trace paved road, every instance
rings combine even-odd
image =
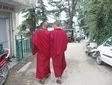
[[[108,66],[109,65],[104,65],[100,66],[96,64],[95,59],[92,58],[85,55],[87,54],[84,53],[85,49],[85,41],[84,41],[79,44],[80,43],[70,43],[68,46],[68,50],[66,51],[66,55],[67,63],[68,65],[63,77],[63,84],[61,85],[112,85],[112,67]],[[27,64],[25,64],[22,68],[12,69],[14,70],[10,72],[9,76],[5,85],[40,85],[37,81],[34,76],[35,68],[35,64],[33,59],[30,60],[32,61],[28,61]],[[52,74],[48,81],[47,81],[45,85],[58,85],[55,83],[55,79],[53,74],[53,70],[52,69]]]

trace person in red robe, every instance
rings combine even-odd
[[[50,50],[49,43],[49,32],[47,30],[47,22],[46,21],[42,23],[42,27],[41,27],[36,31],[34,33],[32,37],[32,45],[33,43],[32,52],[34,56],[36,53],[36,78],[40,80],[38,81],[42,84],[46,83],[45,82],[45,79],[49,76],[50,72],[50,55],[49,48]]]
[[[67,36],[64,30],[60,27],[58,27],[58,22],[55,22],[54,25],[54,29],[55,30],[51,31],[50,36],[51,50],[50,48],[51,52],[51,56],[53,64],[53,66],[56,79],[57,78],[56,82],[59,84],[61,84],[62,83],[61,78],[64,71],[66,67],[65,52],[67,48],[67,45],[68,41]]]

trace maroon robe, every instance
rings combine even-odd
[[[49,48],[50,50],[49,45],[49,32],[46,30],[44,29],[40,29],[34,33],[32,39],[33,46],[32,53],[35,54],[37,53],[37,58],[36,73],[36,78],[41,79],[45,78],[50,72],[50,55]]]
[[[55,28],[52,32],[51,30],[50,37],[51,41],[50,39],[51,50],[50,48],[51,52],[51,55],[53,63],[53,66],[56,78],[57,77],[61,77],[64,71],[64,70],[66,67],[65,55],[64,52],[66,51],[67,45],[67,40],[68,42],[67,37],[67,36],[63,29],[62,29],[58,27],[59,28]]]

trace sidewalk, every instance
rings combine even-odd
[[[83,43],[70,43],[66,52],[67,67],[63,76],[63,83],[60,85],[111,85],[112,83],[112,68],[108,66],[98,66],[95,62],[95,60],[90,57],[86,56],[85,52],[84,54],[85,48],[85,42],[81,42]],[[25,63],[21,65],[22,64],[19,64],[11,70],[10,74],[9,75],[9,79],[8,77],[6,84],[4,85],[40,85],[36,79],[34,75],[35,71],[35,61],[33,57],[29,57],[31,58]],[[45,85],[59,85],[57,84],[56,84],[54,75],[53,70],[54,69],[51,69],[52,74],[49,79],[46,83]],[[51,67],[52,68],[52,64]]]

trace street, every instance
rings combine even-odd
[[[68,44],[68,48],[66,52],[67,67],[64,74],[63,75],[63,81],[62,85],[112,85],[112,67],[107,65],[103,65],[101,66],[97,65],[95,59],[92,58],[87,56],[85,53],[85,41],[80,42],[82,43],[70,43]],[[31,58],[26,64],[19,68],[17,67],[18,65],[12,69],[7,80],[5,85],[40,85],[36,79],[34,73],[35,75],[35,63],[34,58]],[[49,79],[47,80],[45,85],[59,85],[57,84],[56,84],[54,74],[52,69],[51,69],[52,73]],[[52,64],[51,67],[52,68]]]

